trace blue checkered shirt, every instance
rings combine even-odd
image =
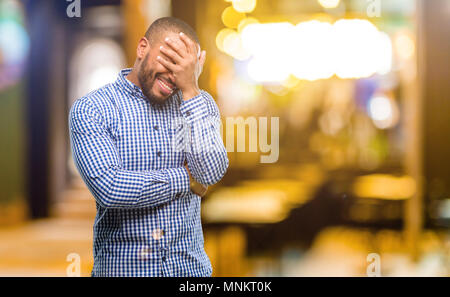
[[[73,158],[82,178],[95,198],[97,211],[93,229],[94,239],[93,247],[94,261],[92,276],[212,276],[212,267],[204,248],[204,241],[201,220],[201,198],[190,191],[189,175],[184,166],[186,162],[193,177],[202,184],[209,185],[217,183],[224,175],[228,166],[228,159],[220,134],[220,116],[218,108],[212,97],[206,91],[187,101],[183,101],[179,90],[162,105],[154,104],[147,100],[140,89],[125,78],[132,69],[125,69],[120,72],[117,80],[75,101],[69,113],[69,126]]]

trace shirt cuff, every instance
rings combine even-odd
[[[203,96],[204,91],[200,91],[200,94],[186,101],[181,101],[180,111],[187,123],[191,123],[198,120],[205,118],[208,116],[208,109],[206,101]]]
[[[166,171],[167,173],[170,186],[170,193],[172,198],[177,198],[189,193],[190,191],[190,182],[189,175],[186,168],[184,167],[180,167],[182,168],[175,168],[167,169]]]

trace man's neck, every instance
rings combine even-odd
[[[139,87],[140,88],[141,88],[137,74],[137,71],[134,67],[131,72],[126,76],[126,80],[127,79],[135,85]]]

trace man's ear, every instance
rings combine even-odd
[[[143,37],[139,40],[137,48],[137,58],[139,59],[143,59],[147,53],[150,48],[150,45],[148,40],[144,37]]]

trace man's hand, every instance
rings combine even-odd
[[[186,164],[185,167],[186,168],[189,175],[190,183],[190,187],[191,191],[201,197],[202,197],[206,194],[208,187],[199,183],[192,177],[188,167]]]
[[[198,79],[202,71],[206,56],[206,51],[199,53],[200,47],[194,42],[181,32],[180,31],[179,38],[165,38],[165,45],[160,47],[162,55],[157,57],[157,60],[173,74],[176,86],[182,91],[184,101],[186,101],[200,94],[200,90],[198,86]]]

